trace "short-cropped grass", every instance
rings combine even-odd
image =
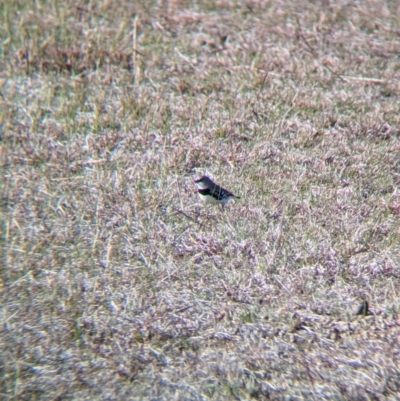
[[[0,399],[13,400],[399,400],[400,387],[400,7],[397,1],[293,1],[178,0],[99,2],[4,0],[0,5],[1,250]],[[242,198],[224,207],[203,206],[198,198],[193,179],[205,173]]]

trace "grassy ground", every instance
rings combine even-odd
[[[397,1],[220,1],[96,2],[4,0],[1,4],[1,49],[0,70],[2,267],[1,274],[0,398],[6,400],[251,400],[400,400],[400,108],[400,8]],[[242,198],[224,209],[202,206],[192,180],[205,172]],[[367,317],[355,313],[365,299],[371,308]]]

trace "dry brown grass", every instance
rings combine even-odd
[[[400,391],[400,191],[400,125],[399,98],[400,8],[397,1],[223,1],[93,2],[89,3],[5,1],[1,4],[1,77],[2,176],[1,207],[3,263],[1,269],[1,400],[65,400],[69,399],[140,400],[398,400]],[[205,171],[243,198],[225,209],[205,207],[198,201],[192,179]],[[370,315],[355,315],[362,300],[369,300]]]

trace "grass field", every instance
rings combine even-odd
[[[5,0],[0,5],[0,13],[1,234],[2,264],[1,271],[0,400],[400,400],[400,3],[394,0],[248,1],[223,0],[94,2]],[[242,198],[224,208],[201,205],[192,180],[205,173]],[[356,314],[363,301],[368,301],[369,313]]]

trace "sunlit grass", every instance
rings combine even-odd
[[[0,83],[1,165],[2,275],[1,394],[4,399],[255,399],[394,399],[400,385],[397,350],[399,343],[400,197],[398,193],[400,164],[398,96],[400,79],[397,66],[399,10],[395,3],[374,2],[352,5],[339,1],[334,4],[238,2],[137,2],[90,4],[5,1],[0,7],[3,19]],[[242,198],[223,208],[204,207],[197,198],[193,178],[205,173]],[[369,315],[356,313],[366,299],[369,305]]]

